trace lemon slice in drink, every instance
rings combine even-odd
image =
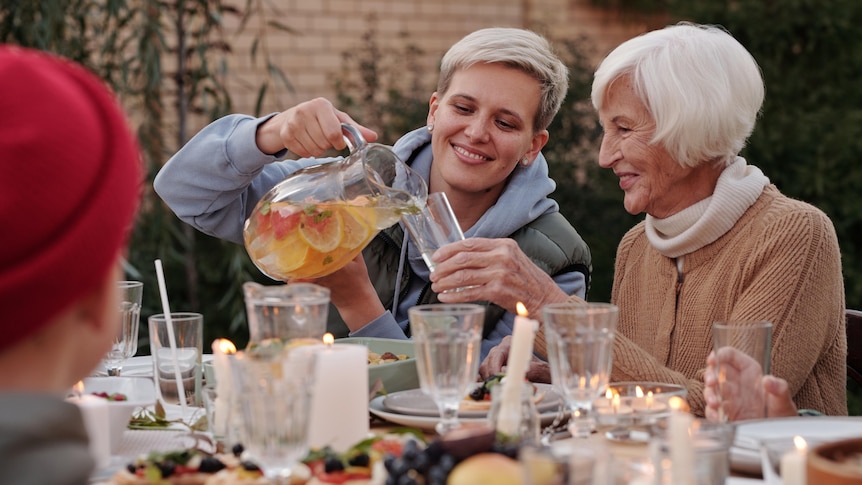
[[[368,207],[355,207],[345,206],[342,211],[343,233],[341,247],[348,249],[354,249],[360,246],[371,237],[374,224],[374,220],[376,216],[373,209]]]
[[[305,264],[308,254],[308,245],[303,242],[295,232],[277,243],[277,255],[275,262],[278,272],[284,275],[293,272]]]
[[[327,253],[337,248],[341,242],[342,238],[342,218],[338,211],[327,208],[319,208],[312,214],[307,213],[303,217],[298,230],[301,239],[312,248],[322,253]]]

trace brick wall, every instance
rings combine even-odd
[[[228,81],[234,112],[253,113],[259,86],[269,76],[265,62],[266,58],[283,71],[293,90],[286,89],[277,78],[270,77],[267,99],[261,113],[283,110],[300,102],[320,96],[335,100],[334,84],[344,64],[342,54],[363,46],[363,36],[372,31],[378,44],[387,49],[411,44],[419,47],[424,54],[415,60],[429,76],[429,96],[436,80],[437,65],[445,50],[469,32],[483,27],[500,26],[529,28],[558,38],[586,36],[594,45],[596,62],[611,48],[621,41],[647,29],[643,22],[623,22],[613,13],[590,6],[590,0],[280,0],[262,16],[254,15],[239,32],[237,19],[228,18],[227,40],[233,44],[233,53],[226,59],[229,75]],[[261,28],[267,22],[277,22],[295,32],[291,33],[271,26]],[[202,126],[206,120],[198,119],[193,122],[192,134]],[[257,55],[252,59],[251,48],[257,38]]]

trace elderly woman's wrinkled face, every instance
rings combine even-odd
[[[604,168],[611,168],[620,180],[620,188],[625,192],[624,207],[631,214],[647,213],[658,218],[668,217],[710,195],[715,187],[704,176],[703,167],[696,168],[684,167],[675,161],[663,145],[651,143],[656,128],[656,124],[647,108],[636,95],[629,77],[625,76],[617,80],[609,86],[599,116],[604,131],[598,163]]]

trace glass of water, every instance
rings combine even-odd
[[[433,304],[411,307],[408,312],[415,348],[417,367],[421,390],[434,400],[438,407],[441,418],[435,428],[438,434],[442,435],[451,430],[459,427],[458,414],[460,402],[466,395],[471,384],[475,382],[477,377],[485,311],[484,307],[476,304]]]
[[[569,424],[569,430],[574,437],[588,437],[595,427],[595,420],[592,414],[593,403],[607,388],[611,371],[613,343],[618,317],[618,308],[614,305],[603,303],[561,303],[546,305],[543,311],[552,383],[565,398],[572,414]]]
[[[234,393],[239,437],[251,459],[260,466],[264,474],[272,483],[285,484],[290,483],[291,470],[308,451],[308,436],[312,378],[316,360],[313,348],[300,346],[291,348],[285,347],[281,352],[238,352],[231,361],[231,372],[236,389]]]
[[[108,376],[120,376],[123,364],[137,352],[141,303],[142,303],[143,283],[139,281],[118,281],[118,285],[120,302],[118,316],[119,322],[118,331],[113,341],[111,348],[102,359]]]

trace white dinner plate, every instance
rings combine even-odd
[[[378,396],[369,402],[369,409],[371,413],[380,418],[392,423],[415,428],[426,431],[433,431],[439,420],[438,416],[419,416],[408,414],[403,414],[391,411],[386,408],[383,403],[385,396]],[[540,414],[541,425],[546,426],[551,424],[557,414],[557,409]],[[460,418],[459,416],[459,421],[466,423],[482,423],[486,422],[486,417],[470,417]]]
[[[844,417],[814,416],[812,417],[796,417],[746,421],[737,423],[734,442],[730,450],[730,458],[732,470],[745,473],[758,474],[762,472],[761,463],[760,446],[762,442],[775,441],[785,439],[790,440],[797,435],[803,437],[810,446],[825,442],[862,436],[862,418],[856,417]]]
[[[152,356],[148,355],[142,356],[135,356],[128,359],[124,364],[122,368],[121,375],[127,377],[152,377],[152,371],[153,365]],[[94,376],[106,376],[106,370],[101,366],[91,373]],[[202,354],[202,363],[211,361],[213,357],[212,354]]]
[[[416,416],[437,417],[439,413],[436,403],[420,389],[411,389],[387,394],[383,400],[383,406],[388,411]],[[535,384],[537,395],[541,398],[536,404],[537,409],[540,414],[546,412],[555,412],[562,402],[561,396],[554,390],[552,385],[546,384]],[[469,410],[461,409],[458,417],[485,418],[488,411],[484,409],[478,410]]]

